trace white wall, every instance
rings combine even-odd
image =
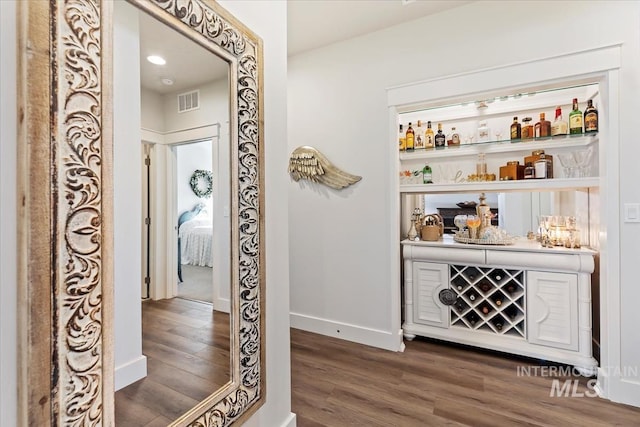
[[[224,124],[228,121],[229,115],[229,83],[227,77],[206,83],[187,90],[183,90],[167,94],[162,97],[163,112],[166,132],[174,132],[216,123]],[[200,91],[200,108],[182,113],[178,113],[178,106],[177,95],[197,89]]]
[[[16,184],[16,129],[16,35],[16,1],[1,1],[0,6],[0,92],[2,96],[0,102],[0,415],[0,427],[11,427],[17,424],[17,330],[16,313],[17,309],[16,232],[17,225]]]
[[[164,117],[164,102],[162,94],[149,90],[150,89],[140,88],[141,96],[141,128],[151,130],[162,134],[166,129]]]
[[[177,167],[177,214],[179,215],[185,211],[190,210],[198,203],[203,203],[211,208],[212,198],[200,198],[193,192],[190,183],[191,177],[195,170],[204,170],[213,171],[212,160],[213,156],[212,151],[212,142],[210,140],[187,144],[176,147]]]
[[[287,19],[286,2],[274,0],[266,1],[242,1],[224,0],[219,3],[261,37],[264,43],[264,118],[265,190],[266,266],[266,379],[266,404],[245,424],[249,427],[295,426],[290,403],[291,386],[290,381],[289,314],[289,283],[288,204],[286,167],[288,155],[287,150]]]
[[[400,283],[390,281],[390,248],[394,245],[386,231],[391,227],[388,201],[397,191],[389,183],[390,169],[387,145],[398,130],[388,128],[389,121],[385,88],[395,85],[577,51],[623,41],[620,104],[621,202],[640,202],[640,189],[637,185],[636,127],[635,112],[640,111],[639,86],[640,2],[506,2],[476,2],[432,16],[289,58],[288,117],[289,151],[302,143],[317,147],[335,163],[349,172],[362,175],[364,180],[346,191],[319,190],[291,182],[289,186],[290,210],[290,265],[292,325],[340,336],[337,330],[349,329],[349,338],[382,346],[390,342],[385,338],[395,333],[399,320],[393,316],[390,300]],[[622,321],[621,338],[622,365],[635,366],[640,358],[640,335],[635,332],[640,321],[640,313],[634,308],[640,296],[634,264],[637,260],[634,250],[640,238],[640,224],[623,224],[620,232],[622,304],[620,316]],[[611,399],[640,404],[639,385],[631,377],[625,384],[610,390]],[[533,10],[549,11],[543,20],[522,20]],[[614,243],[619,230],[608,230]]]
[[[141,184],[142,155],[140,145],[140,105],[138,13],[134,7],[124,2],[115,2],[114,6],[113,105],[114,138],[113,145],[114,243],[114,306],[115,386],[116,390],[146,376],[146,358],[142,353],[141,288],[139,281],[141,274],[141,241],[142,197]]]

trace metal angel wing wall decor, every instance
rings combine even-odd
[[[353,184],[361,180],[361,176],[352,175],[343,171],[332,164],[323,154],[313,147],[307,146],[300,146],[291,153],[289,160],[289,166],[288,170],[291,176],[296,182],[302,179],[306,179],[310,181],[323,184],[335,189],[341,189]]]

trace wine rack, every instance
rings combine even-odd
[[[450,265],[450,287],[457,295],[457,300],[451,307],[451,326],[481,331],[520,338],[526,338],[525,305],[525,271],[519,270],[458,265]]]

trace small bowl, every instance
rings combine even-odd
[[[468,201],[464,202],[460,202],[455,204],[460,208],[471,208],[476,207],[477,203],[474,201]]]

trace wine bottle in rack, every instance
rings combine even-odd
[[[488,315],[491,310],[491,309],[489,305],[485,304],[486,305],[483,305],[481,309],[482,313],[486,315],[487,313]]]
[[[494,299],[494,302],[496,306],[501,306],[503,303],[503,301],[501,297],[499,296]]]
[[[503,324],[501,320],[496,320],[494,323],[494,325],[498,331],[501,331],[503,328]]]
[[[493,287],[493,285],[489,282],[485,280],[486,281],[482,281],[479,285],[480,290],[484,293],[488,293]]]
[[[505,288],[506,290],[509,294],[513,294],[517,290],[517,286],[513,283],[508,283]]]
[[[476,316],[475,313],[471,313],[468,317],[468,320],[469,322],[472,326],[476,324],[478,320],[477,314]]]
[[[468,299],[471,301],[475,301],[477,297],[475,293],[476,292],[470,291],[467,295]]]

